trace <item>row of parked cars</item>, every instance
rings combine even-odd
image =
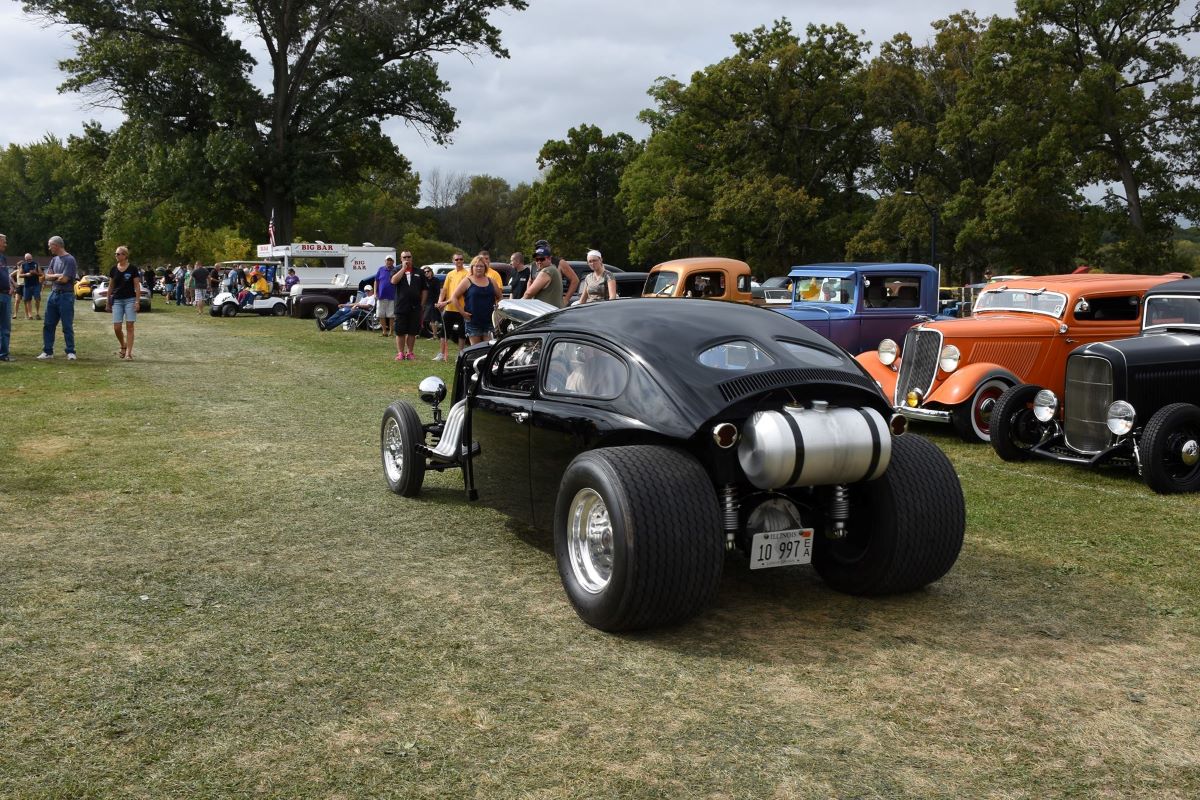
[[[557,309],[533,300],[503,300],[499,309],[515,326],[497,340],[462,349],[450,390],[437,376],[422,380],[418,394],[431,408],[426,420],[406,401],[391,403],[381,424],[380,451],[388,487],[405,498],[420,494],[427,471],[460,470],[468,497],[553,533],[559,574],[569,600],[584,622],[607,631],[647,628],[686,619],[712,602],[727,553],[736,553],[755,569],[810,563],[835,590],[864,595],[909,591],[940,579],[956,562],[965,529],[965,504],[956,470],[939,448],[908,430],[911,422],[950,424],[966,441],[989,443],[1006,460],[1045,458],[1081,465],[1113,464],[1136,470],[1153,490],[1164,493],[1200,490],[1200,283],[1181,276],[1088,275],[1013,277],[980,288],[970,318],[939,316],[937,271],[920,264],[820,264],[791,269],[783,298],[755,297],[747,274],[728,259],[689,260],[659,265],[647,275],[640,300]],[[688,298],[748,300],[740,303],[706,303]]]

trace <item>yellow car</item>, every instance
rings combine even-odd
[[[94,287],[100,284],[107,281],[107,277],[96,275],[85,275],[76,282],[74,291],[77,299],[91,298]]]

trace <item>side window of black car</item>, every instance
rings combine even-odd
[[[545,392],[609,399],[619,396],[624,389],[628,379],[628,371],[621,359],[601,348],[583,343],[561,340],[552,347],[543,387]]]
[[[485,384],[491,388],[510,392],[531,393],[536,385],[536,377],[541,358],[542,339],[528,339],[507,344],[495,353],[486,369]]]

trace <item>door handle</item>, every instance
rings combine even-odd
[[[529,412],[519,411],[511,414],[512,418],[519,424],[523,424],[527,422],[530,416]]]

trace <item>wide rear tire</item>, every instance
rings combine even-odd
[[[996,401],[991,418],[991,444],[995,452],[1005,461],[1014,462],[1024,461],[1030,458],[1029,450],[1041,440],[1043,426],[1032,413],[1032,402],[1042,387],[1028,384],[1020,384],[1009,389]]]
[[[1200,443],[1200,407],[1187,403],[1174,403],[1164,407],[1154,414],[1147,423],[1141,439],[1143,481],[1154,491],[1163,494],[1194,492],[1200,490],[1200,455],[1196,452]]]
[[[597,449],[580,454],[569,465],[560,484],[554,520],[554,541],[559,574],[571,604],[586,623],[603,631],[635,630],[678,623],[697,614],[711,603],[718,589],[724,558],[724,543],[716,494],[703,467],[689,454],[661,446],[630,446]]]
[[[812,565],[825,582],[836,590],[855,595],[878,595],[916,590],[943,577],[955,563],[962,546],[966,519],[965,504],[959,479],[950,461],[935,444],[919,436],[908,434],[893,439],[891,461],[883,477],[850,486],[850,513],[845,537],[837,540],[820,537],[815,541]]]
[[[417,443],[424,443],[424,429],[416,410],[408,402],[398,401],[390,405],[383,418],[381,428],[381,456],[385,478],[391,491],[401,496],[410,497],[417,495],[422,487],[425,470],[425,457],[416,450]]]

